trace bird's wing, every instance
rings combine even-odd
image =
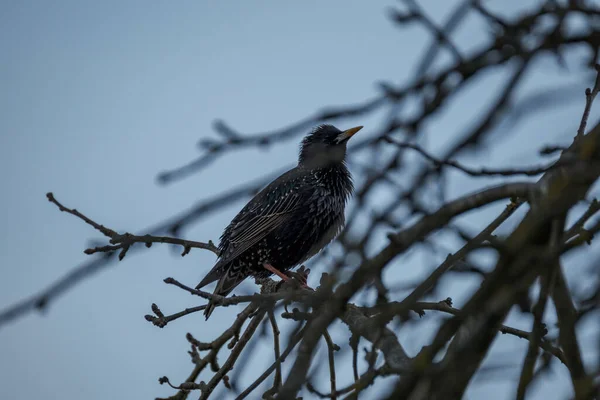
[[[221,278],[228,271],[223,271],[227,264],[264,238],[274,230],[287,222],[302,205],[306,203],[312,194],[311,185],[302,185],[301,181],[308,178],[296,169],[292,169],[278,178],[261,191],[251,200],[246,205],[236,216],[222,234],[219,248],[220,252],[219,259],[212,269],[196,287],[198,289]]]
[[[294,190],[294,181],[277,185],[278,191],[272,190],[268,187],[256,197],[256,201],[250,201],[249,208],[241,211],[232,222],[222,237],[223,248],[219,262],[220,266],[234,259],[263,239],[271,232],[284,224],[305,201],[308,193]]]

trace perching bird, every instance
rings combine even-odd
[[[283,174],[254,196],[229,224],[222,235],[219,247],[220,256],[213,268],[196,287],[197,290],[218,279],[214,294],[226,296],[248,276],[263,278],[276,274],[285,280],[289,279],[285,272],[307,260],[319,252],[339,234],[345,223],[345,205],[353,190],[352,178],[345,164],[346,147],[348,140],[363,127],[361,126],[342,131],[331,125],[320,125],[304,138],[302,142],[297,166]],[[204,313],[207,320],[216,306],[210,301]]]

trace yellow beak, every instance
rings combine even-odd
[[[344,131],[339,135],[338,136],[338,141],[340,142],[346,140],[350,138],[364,127],[362,126],[358,126],[351,128]]]

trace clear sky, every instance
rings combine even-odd
[[[297,138],[266,151],[240,151],[215,163],[211,169],[166,187],[155,184],[159,172],[179,166],[198,156],[197,140],[214,135],[210,124],[219,117],[244,133],[279,128],[313,113],[322,106],[352,104],[377,94],[376,81],[404,82],[414,71],[415,62],[430,38],[420,29],[400,30],[387,19],[386,8],[396,2],[351,1],[251,2],[180,1],[0,1],[0,170],[4,179],[0,206],[4,221],[0,236],[0,309],[35,292],[89,258],[82,252],[98,234],[75,218],[60,212],[44,198],[49,190],[67,206],[74,207],[113,229],[136,232],[192,206],[195,202],[294,163],[297,152]],[[191,370],[185,333],[191,332],[206,340],[214,337],[230,323],[237,310],[218,310],[207,324],[200,315],[182,319],[161,330],[143,320],[154,301],[168,314],[199,303],[196,299],[161,282],[169,275],[193,287],[212,265],[214,257],[210,252],[194,251],[183,259],[166,246],[157,245],[135,254],[80,285],[53,304],[44,315],[35,313],[0,329],[0,399],[60,398],[93,400],[111,398],[146,399],[173,393],[156,380],[164,374],[179,383]],[[583,108],[583,95],[553,109],[553,113],[518,126],[492,153],[467,161],[500,165],[527,161],[526,155],[539,147],[539,139],[567,144]],[[494,93],[501,78],[485,76],[461,95],[461,99],[427,127],[427,131],[455,135],[472,118],[482,93]],[[561,71],[549,60],[524,86],[533,92],[544,88],[573,85],[582,95],[587,82],[582,80],[575,53],[572,68]],[[239,203],[183,232],[186,238],[204,241],[218,238],[223,228],[243,204]],[[479,382],[469,391],[471,398],[511,399],[515,370],[494,384]],[[473,21],[455,34],[466,50],[481,42],[483,23]],[[563,371],[535,396],[568,395],[570,388]],[[426,5],[433,18],[440,22],[454,1],[432,0]],[[488,1],[497,11],[529,7],[538,1]],[[478,187],[475,183],[457,178],[449,196]],[[402,335],[411,356],[419,350],[419,340]],[[518,339],[513,338],[505,345],[521,360]],[[459,290],[449,284],[444,297],[463,298]],[[373,123],[376,119],[341,122],[341,127]],[[260,369],[272,357],[267,347],[268,359],[251,361]]]

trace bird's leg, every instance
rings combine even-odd
[[[292,276],[290,276],[278,270],[274,267],[267,263],[263,263],[263,267],[274,274],[280,277],[283,281],[288,282],[293,278],[294,278],[299,282],[301,287],[312,290],[314,290],[307,285],[306,275],[301,273],[297,273],[291,272]]]
[[[267,263],[265,263],[264,262],[263,267],[274,274],[278,276],[283,280],[287,282],[291,279],[289,276],[283,273],[275,268],[271,265]]]

